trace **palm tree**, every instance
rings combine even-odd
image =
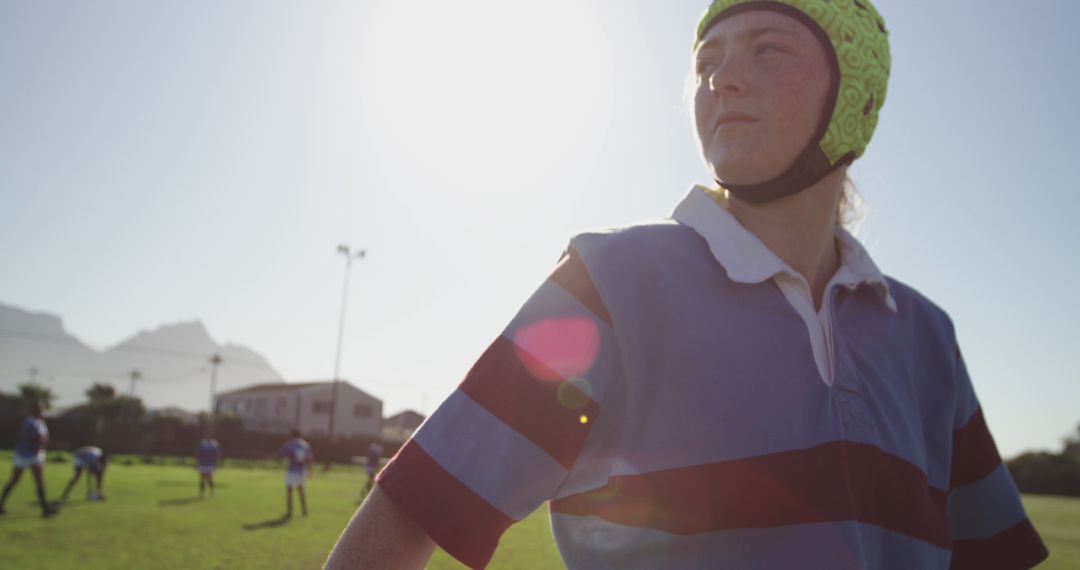
[[[49,409],[55,397],[55,395],[50,388],[36,383],[25,383],[18,386],[19,393],[16,395],[22,409],[29,410],[32,403],[36,402],[40,403],[43,409]]]

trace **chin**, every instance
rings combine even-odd
[[[723,185],[751,185],[767,181],[771,178],[767,176],[761,176],[756,169],[749,168],[744,164],[737,166],[739,167],[720,165],[713,163],[710,168],[716,181]]]
[[[727,152],[724,156],[706,160],[707,165],[717,181],[722,185],[726,184],[735,185],[751,185],[770,181],[783,173],[785,168],[770,161],[763,163],[755,158],[761,158],[761,153],[746,153],[752,156],[738,156],[742,153],[735,153]]]

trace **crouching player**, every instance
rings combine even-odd
[[[107,456],[101,448],[93,446],[85,446],[77,449],[74,453],[74,474],[64,490],[62,496],[62,501],[66,502],[70,492],[82,475],[83,470],[87,470],[87,495],[89,501],[105,500],[103,493],[103,481],[104,473],[107,463]],[[96,491],[94,488],[92,479],[96,481]]]

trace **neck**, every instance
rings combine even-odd
[[[773,252],[804,278],[810,287],[815,306],[820,307],[827,283],[839,267],[840,261],[834,235],[837,219],[837,209],[847,171],[843,166],[814,185],[796,194],[763,204],[750,204],[731,195],[728,209],[744,227],[760,239]]]

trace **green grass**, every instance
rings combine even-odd
[[[336,467],[326,474],[319,467],[307,485],[310,517],[296,516],[284,523],[280,518],[285,511],[282,469],[233,467],[219,470],[217,498],[197,499],[197,476],[191,466],[123,464],[119,460],[109,467],[105,482],[106,502],[87,502],[82,480],[58,516],[43,520],[36,504],[32,480],[27,472],[7,504],[8,515],[0,518],[0,551],[5,568],[79,569],[146,568],[172,569],[318,568],[356,507],[365,476],[360,469]],[[1080,568],[1080,499],[1024,496],[1025,505],[1052,553],[1043,569]],[[561,568],[545,507],[508,530],[489,569]],[[50,498],[58,496],[72,473],[71,464],[49,464],[46,469],[46,483]],[[428,567],[434,570],[458,570],[465,567],[438,551]],[[6,471],[8,457],[0,454],[0,465]]]
[[[1023,501],[1030,518],[1050,551],[1050,557],[1039,569],[1054,570],[1071,570],[1080,568],[1080,498],[1025,495]]]
[[[0,517],[0,566],[5,568],[90,570],[122,568],[197,569],[318,569],[356,508],[366,476],[360,468],[335,467],[327,474],[319,466],[306,486],[310,515],[306,518],[299,516],[299,503],[294,504],[294,517],[286,522],[280,520],[285,511],[283,468],[223,468],[216,473],[217,497],[198,500],[197,476],[192,466],[145,465],[137,461],[128,466],[117,457],[105,474],[105,502],[87,502],[85,481],[80,480],[58,516],[42,519],[30,473],[26,472],[6,504],[7,515]],[[489,568],[549,568],[561,566],[548,525],[545,508],[514,527],[502,538],[503,547]],[[46,465],[46,488],[50,500],[59,496],[73,472],[70,462]],[[439,570],[465,568],[443,552],[437,552],[428,568]],[[10,454],[0,454],[0,486],[7,480]]]

